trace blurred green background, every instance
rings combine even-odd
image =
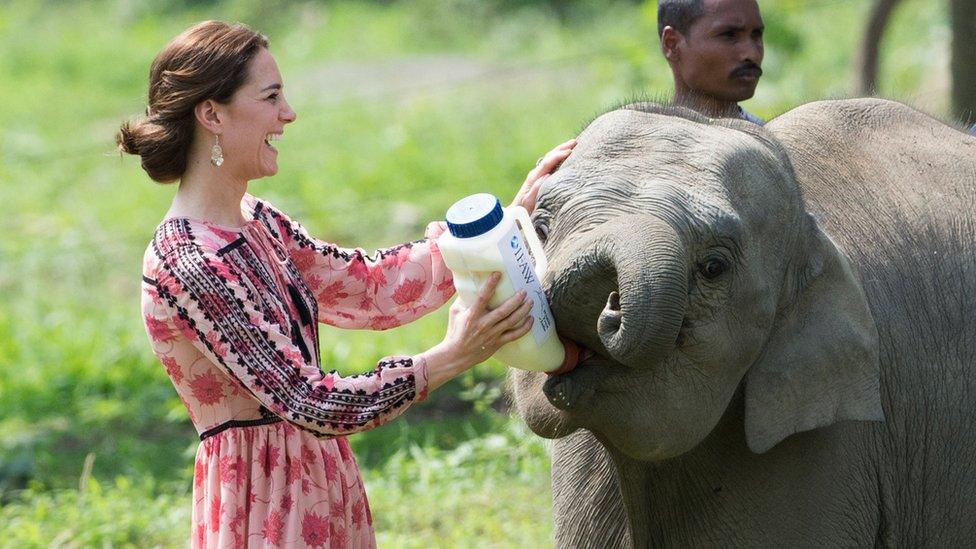
[[[281,170],[275,178],[252,183],[251,192],[272,201],[326,240],[369,248],[414,239],[458,197],[486,190],[509,200],[538,155],[575,134],[585,122],[608,107],[630,98],[666,96],[672,80],[656,46],[656,2],[489,0],[439,0],[292,2],[262,0],[54,2],[13,0],[0,5],[0,497],[0,546],[182,546],[189,536],[191,462],[198,440],[168,379],[151,353],[138,311],[141,255],[175,188],[152,183],[140,169],[138,159],[114,153],[114,135],[121,121],[144,111],[148,67],[158,49],[194,21],[212,18],[244,22],[269,36],[298,118],[278,145]],[[511,417],[503,392],[504,367],[490,362],[459,378],[391,424],[350,438],[365,475],[380,547],[551,546],[548,446]],[[765,75],[747,109],[767,119],[806,101],[852,94],[855,55],[870,4],[869,0],[760,0],[767,27]],[[941,117],[947,111],[949,27],[943,2],[903,0],[883,42],[880,90]],[[418,352],[440,341],[447,320],[443,310],[409,326],[383,333],[347,332],[323,327],[323,362],[346,373],[368,370],[383,355]]]

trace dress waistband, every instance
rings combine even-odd
[[[231,428],[259,426],[276,423],[283,421],[280,417],[274,416],[248,420],[229,420],[203,432],[199,435],[201,441],[213,436],[221,432]]]

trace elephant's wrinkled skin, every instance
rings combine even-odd
[[[571,373],[547,379],[543,373],[514,372],[512,384],[519,413],[536,433],[552,438],[556,541],[558,547],[657,546],[976,546],[976,197],[976,139],[897,103],[867,99],[813,103],[794,110],[761,127],[735,120],[710,120],[685,110],[644,104],[609,112],[588,125],[572,155],[544,186],[533,218],[546,243],[550,269],[546,280],[559,330],[596,353]]]

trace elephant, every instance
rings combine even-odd
[[[869,98],[812,102],[778,116],[763,127],[736,119],[713,119],[674,105],[634,103],[598,116],[580,133],[573,153],[543,184],[532,219],[550,265],[543,281],[560,335],[579,343],[587,355],[572,372],[555,375],[513,369],[509,381],[516,411],[535,434],[551,439],[555,542],[557,547],[613,547],[976,546],[976,144],[976,138],[899,102]]]

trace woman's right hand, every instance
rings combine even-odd
[[[576,139],[572,139],[559,145],[538,159],[536,165],[527,175],[521,187],[512,202],[512,206],[523,206],[530,215],[535,207],[536,199],[546,178],[558,168],[560,164],[568,158],[576,144]]]
[[[493,310],[488,311],[487,306],[501,278],[500,272],[492,274],[481,289],[475,302],[470,308],[464,307],[457,299],[450,308],[447,332],[441,343],[415,358],[425,360],[427,364],[428,388],[433,389],[493,355],[500,347],[525,335],[531,328],[533,319],[530,313],[533,304],[531,299],[527,299],[524,291],[520,291]]]

